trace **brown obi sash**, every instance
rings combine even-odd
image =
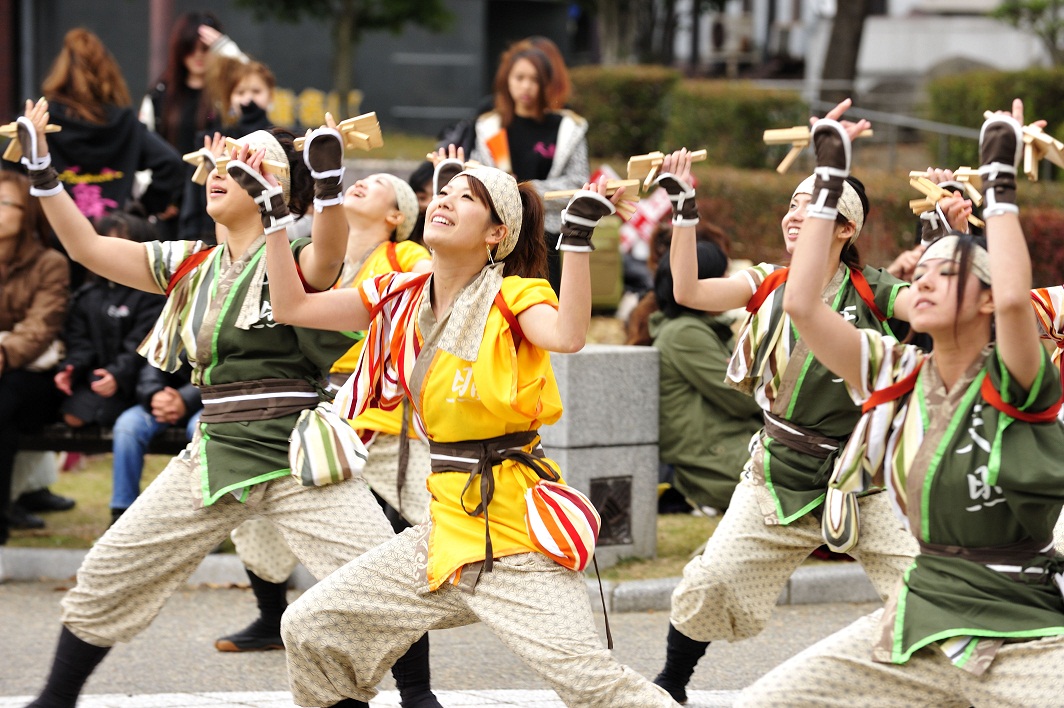
[[[958,558],[979,564],[1004,575],[1015,581],[1027,584],[1048,584],[1053,581],[1054,577],[1064,572],[1064,557],[1057,556],[1053,549],[1052,539],[1043,542],[1025,541],[993,547],[968,547],[945,545],[919,541],[920,554],[948,558]]]
[[[763,411],[765,433],[775,441],[794,451],[820,459],[827,459],[838,451],[843,441],[833,438],[822,436],[811,430],[782,419],[767,411]]]
[[[205,423],[239,422],[274,419],[298,413],[316,406],[320,399],[317,388],[304,379],[261,379],[259,380],[204,386],[200,387],[203,404],[201,421]]]
[[[765,434],[775,442],[789,449],[821,461],[820,465],[811,479],[803,481],[799,484],[811,490],[825,488],[834,468],[842,447],[846,441],[821,435],[810,429],[803,427],[763,410],[763,417]]]
[[[440,443],[430,441],[431,472],[435,473],[464,472],[469,474],[460,499],[462,510],[470,516],[484,515],[485,523],[485,558],[483,570],[490,572],[493,566],[492,544],[490,534],[488,507],[494,495],[495,481],[492,468],[506,460],[518,462],[534,470],[541,478],[556,481],[561,477],[543,461],[544,455],[537,431],[526,431],[487,439]],[[466,508],[465,493],[480,475],[480,503],[473,509]],[[532,452],[526,452],[523,448],[535,442]]]

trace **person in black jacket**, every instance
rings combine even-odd
[[[236,138],[273,127],[267,113],[273,101],[276,80],[272,71],[265,65],[241,55],[243,59],[223,56],[216,58],[210,70],[207,88],[213,104],[226,105],[219,120],[212,120],[206,131],[199,136],[199,144],[205,145],[204,139],[210,140],[217,133]],[[208,243],[217,243],[215,222],[206,212],[206,193],[204,187],[189,179],[185,182],[178,223],[178,236],[180,240],[202,240]]]
[[[185,171],[180,154],[137,120],[125,81],[115,60],[96,35],[80,27],[66,33],[62,48],[41,88],[50,105],[50,121],[63,129],[52,135],[49,144],[51,157],[61,182],[74,199],[81,213],[93,220],[124,208],[133,197],[135,172],[151,170],[151,183],[139,197],[149,216],[174,217]]]
[[[133,502],[139,494],[145,454],[152,439],[170,426],[185,426],[189,440],[196,430],[202,405],[199,389],[191,383],[191,368],[187,362],[176,373],[168,373],[150,365],[143,366],[136,389],[137,404],[123,412],[113,426],[113,487],[110,508],[113,523]]]
[[[56,387],[67,396],[59,408],[65,423],[73,427],[95,424],[110,426],[122,411],[132,405],[139,372],[145,362],[136,350],[158,317],[165,298],[94,277],[75,292],[62,335],[67,353],[54,378]],[[130,214],[117,212],[98,221],[97,228],[101,234],[120,237],[141,242],[151,239],[154,234],[147,221]]]

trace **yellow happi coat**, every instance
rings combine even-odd
[[[560,419],[562,407],[548,352],[525,342],[516,348],[511,326],[497,306],[490,307],[476,360],[471,362],[439,349],[426,349],[431,358],[417,391],[411,389],[415,363],[428,334],[421,331],[429,301],[428,275],[398,274],[392,273],[362,283],[361,292],[366,308],[378,311],[369,328],[358,370],[337,397],[337,412],[354,419],[370,404],[390,410],[407,394],[414,407],[414,426],[427,440],[442,443],[484,439],[537,429]],[[480,502],[479,483],[466,486],[467,473],[435,472],[429,478],[431,524],[424,570],[427,590],[434,590],[452,577],[458,583],[463,566],[485,560],[485,523],[482,516],[469,516],[464,509],[474,509]],[[536,551],[525,527],[524,491],[539,481],[536,473],[509,459],[494,467],[495,491],[489,510],[493,557]],[[502,280],[501,295],[514,316],[537,304],[557,305],[557,298],[546,280],[509,277]],[[546,460],[556,471],[555,462]]]

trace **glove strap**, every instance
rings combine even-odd
[[[54,196],[63,191],[63,186],[58,180],[58,175],[56,170],[51,164],[50,156],[45,156],[45,168],[30,169],[26,172],[31,183],[30,190],[31,196],[38,197],[47,197]]]
[[[812,139],[817,161],[817,166],[814,171],[815,177],[811,201],[805,211],[808,217],[834,221],[838,214],[837,204],[843,193],[845,180],[849,175],[851,147],[849,138],[841,124],[834,120],[822,119],[813,126]]]

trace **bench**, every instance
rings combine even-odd
[[[90,454],[111,453],[113,444],[113,433],[110,427],[89,426],[81,428],[72,428],[59,422],[45,427],[35,433],[19,435],[19,451],[56,451],[79,452]],[[173,456],[180,452],[188,443],[185,426],[171,426],[157,435],[149,445],[147,453]]]

